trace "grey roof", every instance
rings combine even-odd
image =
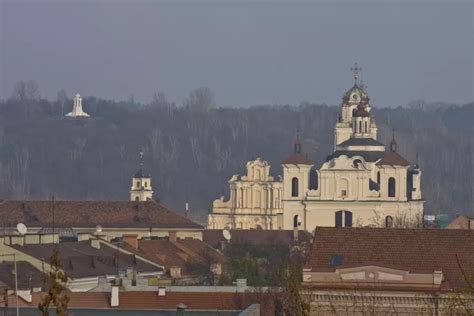
[[[341,150],[337,150],[332,154],[327,157],[326,160],[327,161],[331,160],[342,155],[346,155],[347,157],[351,158],[355,156],[359,156],[363,157],[366,162],[375,162],[382,158],[382,157],[386,155],[384,151],[357,151]]]
[[[78,242],[66,242],[58,244],[61,263],[61,266],[71,278],[77,278],[101,276],[108,274],[115,275],[117,271],[117,262],[120,269],[125,269],[129,267],[134,267],[139,272],[156,272],[161,271],[161,269],[142,260],[131,255],[120,253],[117,261],[117,249],[112,248],[104,244],[100,244],[100,249],[92,248],[89,241],[82,241]],[[12,247],[18,250],[41,260],[45,260],[48,262],[53,250],[54,244],[27,244],[22,246],[18,245],[12,245]]]
[[[349,139],[345,141],[338,145],[336,146],[383,146],[385,145],[381,143],[372,138],[349,138]]]

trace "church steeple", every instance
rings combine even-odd
[[[143,167],[144,155],[142,151],[140,151],[139,156],[139,169],[132,178],[132,185],[130,193],[130,201],[143,201],[152,200],[153,194],[151,183],[151,176],[145,174]]]
[[[392,132],[392,139],[390,143],[390,151],[392,152],[396,152],[397,150],[397,143],[395,137],[395,129],[393,129]]]
[[[301,154],[301,144],[299,136],[300,133],[298,128],[296,131],[296,133],[294,143],[294,153],[299,154]]]

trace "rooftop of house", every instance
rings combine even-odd
[[[98,224],[105,228],[169,228],[192,229],[203,229],[203,227],[182,215],[176,212],[170,210],[158,202],[153,200],[144,202],[124,201],[54,201],[54,223],[56,227],[60,227],[95,228]],[[9,226],[16,227],[17,223],[23,223],[30,227],[44,227],[53,225],[53,203],[49,201],[0,200],[0,217],[4,219],[4,225]]]
[[[44,283],[43,280],[43,274],[32,265],[25,261],[17,261],[17,266],[18,276],[17,280],[18,284],[18,290],[24,290],[34,288],[42,288]],[[0,283],[2,283],[7,287],[12,289],[16,287],[15,286],[14,262],[10,261],[4,261],[0,263]]]
[[[194,273],[192,265],[219,263],[224,263],[224,256],[205,243],[197,239],[188,238],[184,239],[178,239],[175,241],[171,241],[167,238],[160,239],[144,240],[145,239],[138,240],[136,244],[124,242],[123,248],[127,250],[143,257],[151,261],[164,266],[168,270],[172,267],[180,267],[182,276]]]
[[[91,241],[81,241],[77,242],[65,242],[57,244],[37,244],[11,245],[10,246],[24,253],[48,263],[53,251],[53,248],[57,245],[59,248],[61,266],[70,278],[77,278],[92,277],[117,274],[117,266],[121,270],[133,267],[139,272],[160,272],[163,270],[158,267],[140,259],[135,256],[120,252],[117,260],[117,248],[109,246],[103,243],[100,244],[100,249],[91,246]]]
[[[261,315],[274,315],[274,310],[270,294],[266,293],[195,292],[167,292],[165,296],[159,296],[156,291],[145,292],[137,291],[131,292],[120,292],[119,297],[119,307],[110,307],[110,292],[72,292],[68,294],[70,299],[68,306],[69,310],[80,309],[101,310],[153,310],[155,316],[158,311],[175,311],[178,305],[183,304],[187,306],[187,310],[204,311],[240,311],[244,310],[253,304],[260,304],[261,308]],[[27,307],[36,309],[40,300],[46,293],[37,292],[32,294],[32,302],[27,302],[23,300],[19,300],[19,306],[23,308]],[[15,299],[13,295],[9,295],[9,306],[15,306]],[[3,299],[0,303],[0,307],[4,306]]]
[[[443,288],[451,289],[464,288],[468,285],[464,275],[474,276],[474,230],[420,229],[410,229],[358,228],[340,228],[318,227],[315,231],[311,252],[305,268],[313,272],[333,272],[337,269],[367,266],[376,266],[407,271],[414,273],[434,273],[434,271],[442,271],[444,278]],[[336,267],[332,261],[333,256],[340,256]]]
[[[230,242],[246,242],[257,245],[271,245],[275,244],[286,245],[291,245],[295,243],[293,230],[240,230],[236,229],[231,231],[231,238]],[[220,248],[221,243],[226,241],[223,235],[223,230],[203,230],[203,241],[215,248]],[[298,241],[310,241],[312,237],[311,233],[302,230],[298,230]]]

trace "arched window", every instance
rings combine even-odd
[[[136,185],[139,189],[140,185],[140,181],[137,181]]]
[[[368,133],[368,124],[366,120],[365,125],[365,133]]]
[[[380,172],[377,172],[377,184],[380,185]]]
[[[146,182],[144,183],[146,188],[148,187],[148,182]]]
[[[318,175],[316,170],[312,168],[310,172],[309,189],[313,190],[317,190],[318,186]]]
[[[297,215],[295,215],[293,219],[293,228],[297,228],[299,225],[299,216]]]
[[[139,201],[139,197],[137,195],[135,198],[135,201]]]
[[[292,191],[291,196],[293,197],[297,197],[298,195],[298,191],[299,187],[298,189],[299,183],[298,178],[294,177],[293,179],[292,177]]]
[[[396,195],[396,182],[395,178],[391,177],[388,180],[388,196],[391,197],[395,197]]]
[[[352,212],[343,210],[339,211],[338,210],[335,214],[335,227],[352,227]]]
[[[362,133],[362,123],[363,122],[359,121],[359,133]]]
[[[393,227],[393,218],[390,216],[386,216],[385,221],[385,226],[386,228],[390,228]]]

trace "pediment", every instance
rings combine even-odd
[[[362,266],[360,267],[337,269],[336,272],[342,280],[350,281],[373,282],[382,281],[380,282],[393,281],[403,281],[410,272],[404,270],[400,270],[377,266]]]

